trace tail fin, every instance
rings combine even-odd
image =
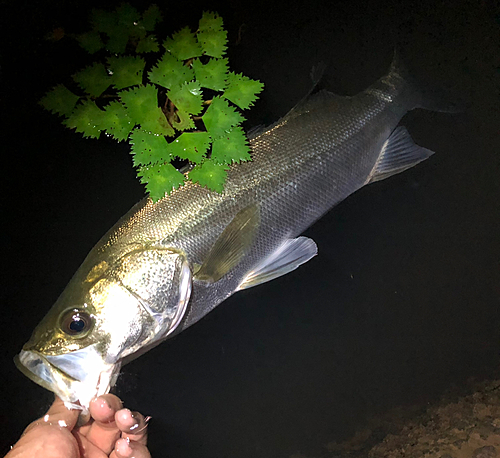
[[[398,78],[404,80],[408,88],[409,94],[413,104],[413,108],[421,108],[433,111],[449,113],[459,113],[465,111],[465,104],[450,94],[450,92],[443,88],[428,88],[418,82],[408,71],[402,59],[399,51],[395,48],[392,61],[388,75],[385,77],[389,79]]]

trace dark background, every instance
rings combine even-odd
[[[115,390],[128,406],[153,417],[150,427],[150,448],[154,456],[213,458],[287,457],[299,452],[309,457],[327,456],[326,443],[348,437],[365,425],[367,417],[399,406],[426,405],[454,386],[463,387],[468,377],[493,377],[499,361],[500,329],[499,157],[500,143],[500,24],[495,2],[323,1],[277,3],[260,1],[162,3],[167,31],[196,24],[203,10],[217,10],[223,17],[230,37],[230,67],[265,83],[267,88],[249,115],[248,126],[271,123],[287,112],[310,88],[309,70],[321,60],[329,65],[322,84],[339,94],[356,94],[387,71],[394,48],[398,46],[408,67],[426,90],[444,87],[466,101],[467,111],[455,115],[415,110],[402,119],[417,143],[437,152],[432,158],[410,171],[364,188],[341,204],[305,233],[317,242],[320,255],[288,276],[233,296],[196,325],[126,366]],[[86,19],[91,6],[116,5],[111,2],[33,1],[1,2],[1,121],[3,245],[1,303],[1,448],[5,452],[31,420],[43,414],[53,396],[17,372],[12,360],[44,313],[49,309],[93,245],[143,194],[125,145],[108,140],[87,140],[63,127],[57,118],[43,111],[36,103],[46,90],[87,64],[86,55],[69,39],[51,43],[43,37],[57,27],[73,32],[86,31]],[[132,3],[144,9],[149,3]]]

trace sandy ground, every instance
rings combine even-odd
[[[415,407],[396,409],[383,416],[371,419],[367,427],[345,442],[327,444],[321,458],[461,458],[494,458],[500,456],[500,379],[497,380],[471,384],[468,395],[461,396],[451,393],[444,396],[439,403],[425,407]],[[294,454],[289,458],[314,458],[299,454]]]

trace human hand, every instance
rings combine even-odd
[[[152,458],[146,446],[147,438],[147,420],[140,413],[133,413],[127,409],[123,409],[121,400],[113,394],[107,394],[94,399],[89,406],[91,419],[84,426],[76,426],[80,411],[67,409],[58,397],[45,416],[35,421],[28,426],[22,436],[4,458]]]

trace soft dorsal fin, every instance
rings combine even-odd
[[[312,239],[302,236],[297,238],[286,240],[276,251],[266,258],[253,270],[249,272],[237,289],[238,290],[246,289],[266,282],[272,280],[288,273],[294,270],[302,264],[308,261],[317,254],[317,248],[316,244]]]
[[[194,279],[212,283],[216,282],[236,266],[247,251],[253,241],[259,226],[260,220],[259,210],[256,204],[252,204],[239,211],[221,234],[210,251],[202,265],[195,275]]]
[[[430,157],[434,152],[428,149],[416,145],[407,130],[404,126],[398,126],[392,133],[383,146],[378,159],[372,171],[366,180],[366,184],[384,179],[412,167],[422,161]]]
[[[321,90],[313,94],[317,88],[323,76],[327,66],[324,62],[319,62],[314,66],[312,68],[310,74],[311,82],[311,86],[309,90],[290,111],[276,122],[268,126],[263,125],[259,125],[252,128],[247,132],[248,139],[251,140],[277,125],[281,124],[314,109],[319,101],[326,97],[335,95],[325,90]],[[335,96],[340,98],[342,96]]]

